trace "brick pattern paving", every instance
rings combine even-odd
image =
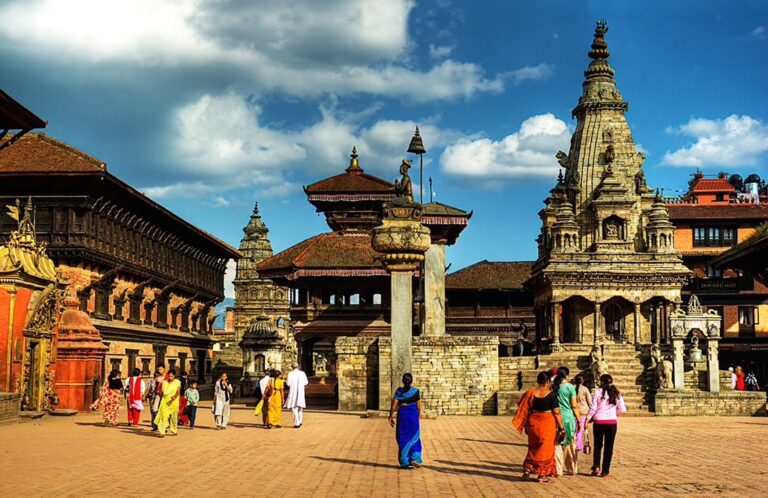
[[[499,497],[513,495],[548,497],[575,496],[763,496],[768,486],[768,468],[764,463],[768,429],[768,418],[629,418],[621,420],[612,476],[606,480],[586,476],[567,476],[550,483],[520,482],[521,465],[526,449],[526,438],[513,432],[510,417],[446,417],[422,422],[425,468],[401,471],[396,465],[394,436],[385,419],[361,419],[359,415],[330,412],[307,412],[304,427],[265,430],[258,427],[251,408],[234,408],[230,429],[215,431],[209,409],[201,407],[198,412],[199,429],[180,428],[179,437],[157,438],[145,427],[99,427],[100,415],[80,414],[73,418],[48,417],[40,421],[0,427],[0,480],[3,496],[223,496],[320,497],[331,496],[462,496]],[[177,478],[163,482],[159,476],[168,474],[173,468]],[[582,460],[581,472],[588,475],[590,463]],[[282,418],[286,426],[293,426],[289,412]]]

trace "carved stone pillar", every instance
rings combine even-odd
[[[593,342],[595,345],[599,344],[600,340],[600,302],[596,301],[594,304],[594,333]]]
[[[425,336],[445,336],[445,244],[431,244],[425,254],[424,297],[425,315],[423,331]]]
[[[394,201],[385,205],[383,223],[373,229],[372,245],[375,250],[384,254],[383,261],[391,276],[391,390],[393,394],[399,385],[403,374],[411,371],[413,322],[412,275],[424,258],[424,253],[429,249],[431,241],[429,229],[421,224],[422,207],[407,197],[399,197]]]
[[[711,392],[716,393],[720,392],[719,362],[718,357],[718,338],[709,337],[707,343],[707,348],[708,350],[707,355],[708,363],[707,361],[708,375],[708,390]]]
[[[674,383],[674,388],[678,390],[684,390],[684,346],[683,337],[673,337],[672,342],[673,342],[674,358],[674,369],[673,373]]]
[[[640,310],[641,304],[639,303],[634,303],[634,344],[639,347],[640,341],[640,324],[641,314]]]
[[[560,329],[559,325],[560,317],[560,303],[556,301],[552,301],[552,335],[553,341],[551,347],[553,352],[560,350]]]

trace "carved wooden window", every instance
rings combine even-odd
[[[138,355],[138,350],[134,350],[126,349],[126,353],[128,362],[128,375],[133,376],[133,371],[136,367],[136,363]]]
[[[696,226],[694,229],[694,247],[728,247],[736,244],[737,236],[737,231],[735,226]]]
[[[187,357],[188,357],[187,353],[181,353],[181,352],[178,354],[179,358],[179,375],[182,373],[186,372],[187,361]]]
[[[151,358],[141,358],[142,367],[141,370],[141,375],[144,376],[149,376],[151,373],[150,368]]]
[[[759,309],[755,306],[738,306],[739,322],[739,335],[743,337],[753,337],[755,334],[755,325],[759,323]]]
[[[121,358],[111,358],[110,361],[111,370],[120,372],[121,370]]]

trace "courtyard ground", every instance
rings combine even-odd
[[[333,412],[307,412],[303,428],[293,429],[289,411],[282,415],[286,428],[266,430],[259,427],[250,407],[236,406],[228,430],[215,431],[209,409],[202,407],[198,411],[199,427],[193,431],[182,426],[177,437],[156,438],[146,427],[101,427],[99,414],[80,414],[74,417],[47,417],[42,420],[0,427],[0,488],[2,496],[164,496],[168,497],[225,496],[313,497],[422,496],[498,497],[511,495],[551,497],[576,496],[765,496],[768,491],[768,466],[764,465],[768,438],[768,418],[622,418],[611,477],[602,479],[585,475],[564,477],[550,483],[520,482],[521,466],[526,450],[526,438],[513,432],[510,417],[446,417],[422,421],[425,467],[418,470],[401,470],[396,466],[394,436],[385,419]],[[581,472],[588,475],[590,464],[582,460]]]

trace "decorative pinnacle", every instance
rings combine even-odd
[[[356,150],[356,146],[353,146],[352,151],[350,155],[351,158],[350,163],[346,171],[347,173],[356,172],[360,172],[364,171],[360,167],[358,161],[358,155]]]
[[[258,215],[259,213],[259,207],[258,200],[255,204],[253,211],[253,215]]]
[[[604,19],[596,22],[595,34],[593,42],[591,46],[592,50],[588,53],[589,57],[595,60],[601,60],[606,59],[611,55],[607,49],[607,43],[605,39],[605,35],[608,31],[607,21]]]
[[[609,29],[605,20],[598,20],[593,41],[591,46],[592,50],[588,54],[591,59],[593,59],[588,68],[584,73],[588,80],[595,78],[602,79],[612,79],[615,72],[611,67],[607,60],[610,54],[607,48],[607,43],[605,39],[605,35]]]
[[[426,152],[420,132],[418,125],[417,125],[413,136],[410,142],[407,152],[415,154],[425,154]]]

